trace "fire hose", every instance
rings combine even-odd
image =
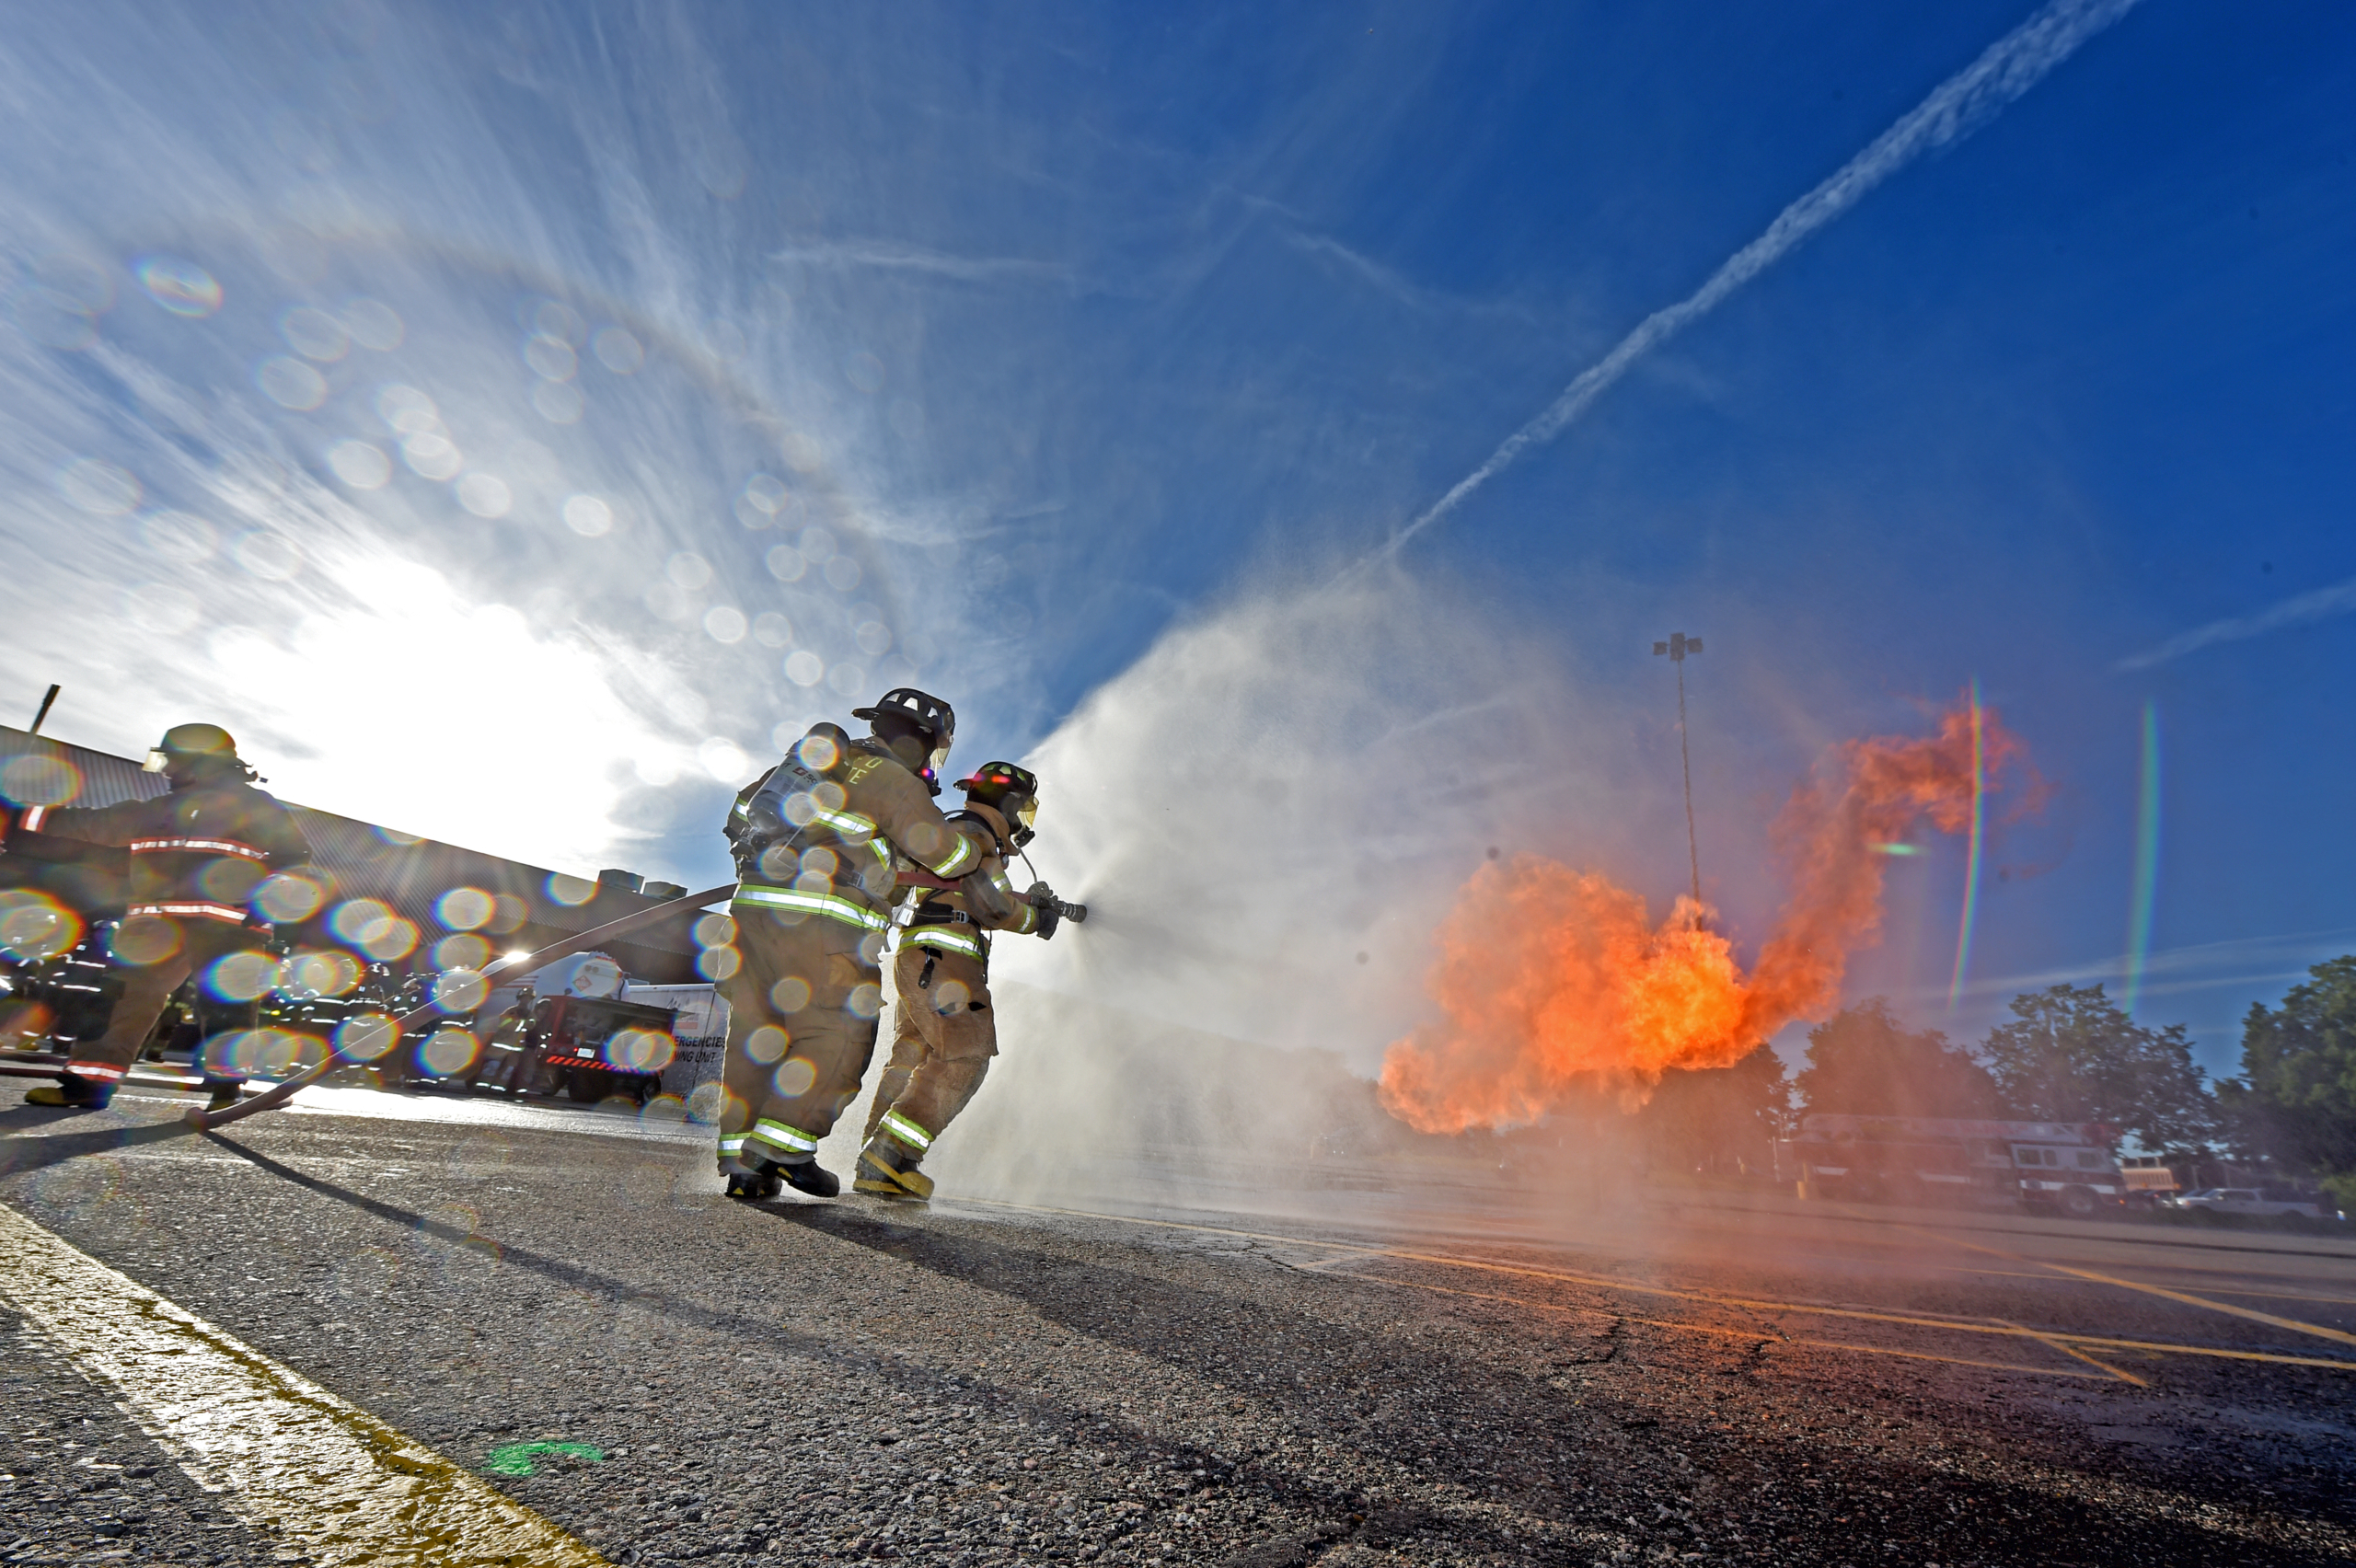
[[[590,949],[624,933],[669,917],[705,906],[733,893],[737,884],[733,882],[656,905],[484,970],[483,980],[538,968]],[[254,1097],[218,1110],[191,1109],[182,1119],[198,1130],[209,1130],[286,1103],[301,1090],[318,1081],[336,1066],[355,1062],[332,1047],[322,1062]],[[438,1002],[431,1002],[393,1020],[390,1026],[396,1043],[402,1033],[446,1011]]]

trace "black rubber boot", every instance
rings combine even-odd
[[[860,1153],[854,1185],[857,1192],[899,1200],[926,1201],[932,1195],[935,1183],[917,1168],[918,1159],[905,1151],[887,1133],[875,1137]]]
[[[219,1111],[237,1104],[241,1100],[242,1079],[211,1078],[202,1086],[210,1091],[206,1111]]]
[[[726,1196],[746,1202],[763,1202],[776,1197],[782,1187],[777,1168],[772,1162],[761,1159],[752,1170],[738,1167],[726,1172]]]
[[[108,1108],[112,1093],[112,1087],[98,1085],[78,1076],[69,1076],[57,1084],[38,1086],[27,1093],[24,1103],[41,1107],[96,1110]]]
[[[812,1159],[785,1165],[780,1169],[785,1182],[796,1190],[815,1197],[833,1198],[838,1195],[841,1187],[837,1178]]]

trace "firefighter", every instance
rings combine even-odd
[[[129,853],[128,900],[123,922],[112,940],[112,956],[123,972],[124,988],[98,1041],[75,1043],[60,1085],[37,1087],[25,1097],[31,1105],[103,1109],[176,991],[192,974],[209,977],[223,961],[237,954],[267,952],[268,927],[253,910],[254,894],[270,874],[308,861],[310,847],[290,814],[271,795],[252,786],[255,771],[238,757],[233,738],[218,726],[191,722],[170,728],[146,761],[147,771],[164,773],[171,787],[163,796],[100,808],[29,808],[17,828],[99,845],[126,847]],[[207,1075],[214,1109],[237,1101],[238,1079]]]
[[[730,1196],[756,1201],[775,1196],[781,1182],[814,1196],[837,1196],[839,1181],[815,1162],[816,1148],[857,1091],[872,1054],[882,997],[880,962],[895,887],[903,864],[944,882],[971,885],[993,844],[978,821],[951,822],[934,805],[938,776],[953,739],[954,713],[945,701],[903,686],[853,714],[871,722],[872,735],[855,740],[829,721],[814,726],[764,778],[740,795],[727,827],[741,878],[733,905],[738,966],[722,984],[731,1009],[722,1070],[720,1162]],[[986,882],[974,895],[1002,914],[1007,901]]]
[[[927,1150],[976,1091],[998,1048],[987,974],[992,932],[1053,936],[1061,909],[1041,883],[1030,894],[1015,895],[1004,867],[1034,836],[1038,798],[1036,776],[1011,763],[993,761],[957,784],[967,801],[949,821],[977,824],[988,832],[991,847],[978,874],[996,887],[1008,908],[995,917],[976,911],[964,890],[920,885],[909,894],[894,965],[894,1049],[872,1101],[854,1183],[856,1191],[900,1199],[928,1199],[935,1183],[918,1168]]]

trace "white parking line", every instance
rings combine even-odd
[[[461,1467],[75,1248],[5,1205],[0,1205],[0,1293],[87,1375],[110,1388],[127,1412],[238,1520],[303,1551],[318,1565],[421,1568],[596,1568],[606,1558]]]

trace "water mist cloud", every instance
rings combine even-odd
[[[1026,761],[1043,779],[1039,868],[1065,894],[1091,905],[1091,921],[1048,943],[1004,942],[999,963],[1009,977],[1120,1008],[1259,1042],[1333,1047],[1364,1063],[1418,1007],[1428,930],[1485,847],[1589,812],[1607,817],[1613,787],[1595,755],[1572,755],[1565,739],[1597,723],[1593,707],[1521,639],[1446,589],[1365,577],[1343,589],[1258,595],[1167,634],[1137,665],[1102,687]]]

